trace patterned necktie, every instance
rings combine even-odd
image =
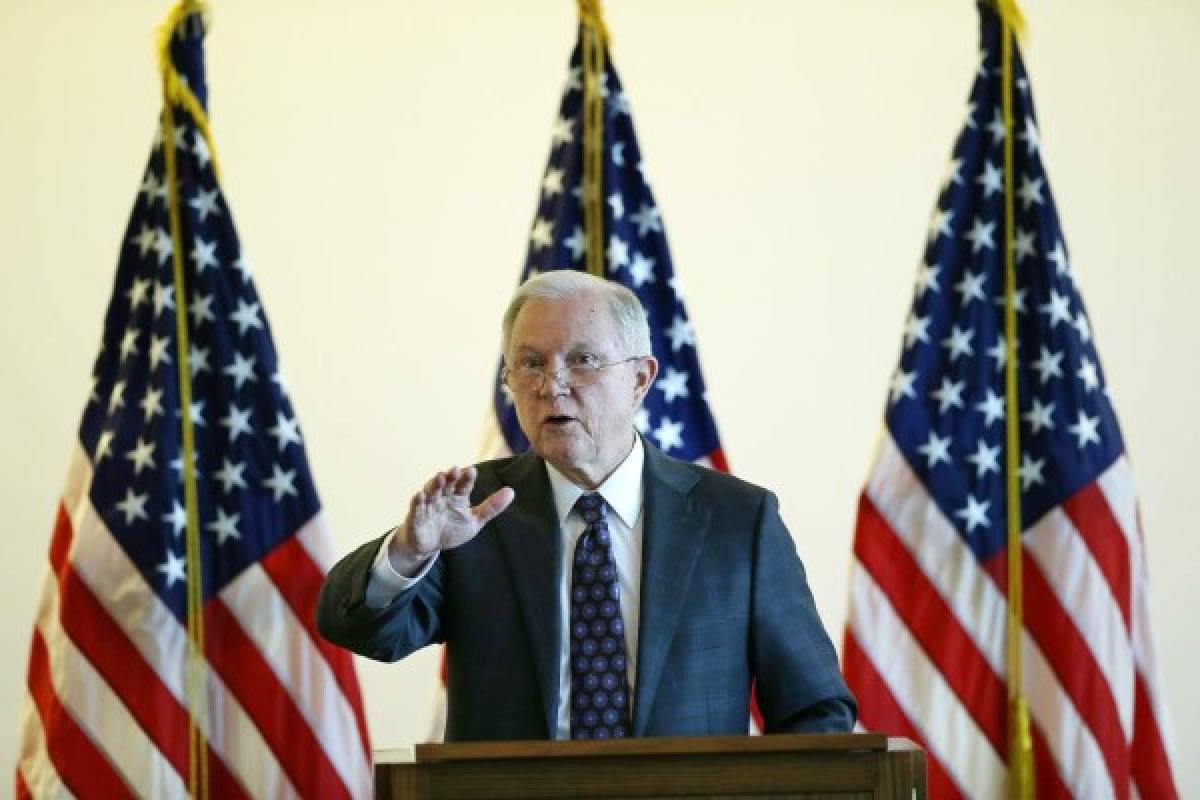
[[[576,545],[572,570],[570,616],[571,692],[570,734],[572,739],[595,739],[622,738],[630,735],[629,694],[624,628],[619,601],[620,594],[605,511],[605,501],[598,493],[581,495],[576,505],[585,523],[585,528]]]

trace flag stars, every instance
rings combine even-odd
[[[643,204],[638,211],[631,214],[631,221],[637,226],[639,238],[647,235],[651,232],[663,232],[660,211],[654,205]]]
[[[621,267],[630,265],[628,244],[617,235],[613,234],[610,238],[606,254],[609,270],[615,272]]]
[[[1025,258],[1035,256],[1035,237],[1034,232],[1018,228],[1013,245],[1013,251],[1017,263],[1022,262]]]
[[[1070,295],[1059,294],[1056,290],[1051,289],[1049,302],[1039,306],[1037,310],[1049,316],[1049,324],[1052,330],[1060,322],[1073,323],[1073,317],[1070,311]]]
[[[682,434],[683,428],[683,422],[676,423],[668,418],[664,417],[657,428],[653,431],[652,435],[658,442],[659,447],[664,453],[668,453],[672,447],[681,448],[683,444]]]
[[[988,513],[991,500],[978,500],[969,493],[966,498],[966,506],[954,512],[955,516],[963,520],[969,535],[977,527],[989,528]]]
[[[1069,275],[1070,269],[1067,255],[1064,244],[1060,239],[1052,250],[1046,256],[1047,260],[1054,264],[1058,275],[1063,276]]]
[[[126,458],[133,462],[134,473],[136,477],[140,472],[147,467],[153,469],[155,465],[153,454],[156,445],[154,441],[146,441],[139,438],[134,448],[126,453]]]
[[[985,223],[979,217],[973,221],[971,230],[963,234],[964,238],[971,242],[972,254],[978,254],[980,250],[996,248],[993,238],[996,222]]]
[[[235,381],[235,390],[240,390],[246,382],[256,382],[254,371],[256,356],[245,356],[234,350],[232,363],[223,369],[224,373],[230,376]]]
[[[268,433],[277,440],[278,448],[282,454],[290,443],[301,444],[301,439],[295,418],[290,419],[282,412],[278,412],[276,425],[268,429]]]
[[[137,494],[127,487],[125,498],[116,504],[116,508],[125,516],[125,525],[130,525],[136,520],[147,519],[148,515],[145,507],[149,497],[148,493]]]
[[[155,284],[153,302],[155,316],[156,318],[166,309],[175,310],[174,291],[174,286],[160,282]]]
[[[171,526],[174,536],[178,537],[182,533],[186,526],[187,517],[186,512],[182,505],[177,500],[173,500],[173,509],[170,513],[162,515],[162,520]]]
[[[148,170],[145,175],[138,193],[143,195],[147,204],[151,205],[155,199],[161,197],[165,200],[166,192],[165,187],[159,181],[156,174],[152,170]]]
[[[619,220],[623,218],[625,209],[622,196],[619,193],[615,192],[607,198],[607,204],[611,207],[614,220]]]
[[[976,480],[982,479],[990,471],[999,471],[999,454],[1001,449],[999,445],[989,447],[982,438],[978,441],[976,451],[968,456],[966,460],[976,467]]]
[[[994,165],[990,162],[985,162],[983,172],[976,178],[976,182],[980,184],[983,188],[985,198],[989,197],[993,193],[1002,193],[1004,188],[1003,169]]]
[[[215,316],[212,309],[212,305],[214,298],[212,294],[197,294],[189,305],[189,312],[192,316],[193,326],[198,327],[205,322],[215,322]]]
[[[968,357],[972,356],[974,351],[970,343],[975,331],[969,329],[960,329],[956,324],[952,329],[949,336],[941,341],[941,345],[949,350],[948,359],[953,362],[959,357],[964,355]]]
[[[130,303],[130,312],[136,310],[140,305],[149,300],[147,294],[151,288],[151,283],[148,279],[134,278],[130,288],[126,293]]]
[[[672,352],[677,352],[684,346],[694,346],[695,342],[693,327],[687,319],[679,315],[676,315],[671,326],[666,332],[667,337],[670,339]]]
[[[677,370],[669,365],[666,370],[666,375],[655,383],[655,387],[664,393],[664,403],[670,403],[678,397],[687,398],[689,394],[687,383],[689,375],[686,371]]]
[[[231,404],[229,413],[219,421],[219,424],[227,429],[230,444],[236,442],[238,436],[244,434],[253,437],[253,428],[250,423],[250,418],[252,410],[248,408],[244,410],[238,408],[235,404]]]
[[[1034,396],[1031,409],[1021,416],[1030,426],[1032,434],[1036,435],[1044,429],[1051,431],[1055,429],[1053,414],[1055,410],[1055,403],[1051,402],[1044,405],[1038,398]]]
[[[1018,138],[1025,142],[1027,150],[1027,155],[1032,156],[1036,154],[1040,148],[1040,135],[1033,118],[1027,115],[1024,120],[1024,130],[1018,134]]]
[[[943,377],[941,386],[930,394],[938,401],[939,413],[944,414],[951,408],[963,408],[962,394],[965,388],[965,381],[953,381],[948,377]]]
[[[151,338],[149,353],[149,358],[151,369],[156,369],[160,363],[171,363],[171,358],[168,351],[170,343],[170,339],[166,336],[161,337],[153,336]]]
[[[243,475],[246,467],[244,462],[234,462],[224,457],[222,468],[213,474],[214,480],[221,484],[223,491],[228,494],[234,488],[245,489],[247,484]]]
[[[159,266],[165,265],[167,261],[172,255],[174,251],[174,247],[172,239],[168,232],[161,227],[155,228],[155,239],[153,247],[159,260]]]
[[[937,240],[939,236],[951,237],[953,233],[951,222],[954,213],[953,209],[936,209],[931,216],[927,232],[928,241],[933,242]]]
[[[1099,416],[1092,417],[1080,410],[1076,422],[1066,428],[1077,440],[1077,447],[1081,450],[1085,448],[1088,443],[1100,444],[1100,438],[1098,429],[1100,420]]]
[[[1025,313],[1027,309],[1025,298],[1028,291],[1024,288],[1019,288],[1014,290],[1012,299],[1014,310],[1019,314]],[[995,305],[1002,307],[1006,304],[1006,297],[1002,294],[995,299]]]
[[[1023,210],[1028,210],[1032,205],[1045,203],[1042,193],[1044,186],[1044,179],[1040,178],[1032,179],[1028,176],[1023,176],[1021,185],[1017,190],[1017,194],[1022,204]]]
[[[138,353],[136,341],[140,331],[128,327],[124,332],[120,346],[120,358],[123,361]]]
[[[197,131],[194,138],[192,153],[195,157],[198,164],[201,168],[206,167],[209,163],[211,159],[211,155],[207,141],[201,132]]]
[[[961,173],[961,169],[964,163],[962,158],[952,157],[946,162],[941,185],[943,190],[951,185],[960,185],[964,182]]]
[[[273,494],[274,502],[279,503],[286,496],[297,495],[297,491],[294,485],[296,470],[282,470],[278,464],[274,464],[271,477],[264,481],[264,486],[271,490]]]
[[[983,288],[986,280],[986,273],[974,273],[966,271],[959,283],[954,286],[955,291],[960,294],[962,305],[967,305],[974,300],[986,301],[986,295]]]
[[[1073,324],[1083,342],[1089,342],[1091,338],[1091,329],[1087,318],[1084,312],[1080,309],[1077,313]]]
[[[561,169],[548,168],[542,182],[542,192],[548,197],[552,197],[561,193],[563,189],[563,181],[564,171]]]
[[[166,560],[155,568],[163,574],[166,582],[166,588],[169,589],[178,581],[186,583],[186,559],[181,556],[176,556],[169,548],[166,553]]]
[[[252,272],[250,264],[243,254],[237,257],[232,266],[240,272],[243,283],[248,282],[252,276]]]
[[[630,276],[635,288],[640,288],[646,283],[654,283],[654,272],[655,260],[647,257],[640,253],[635,252],[629,267]]]
[[[995,359],[996,363],[995,367],[997,371],[1003,369],[1007,361],[1007,345],[1004,335],[997,335],[997,341],[985,351],[989,357]]]
[[[1061,378],[1063,374],[1062,369],[1063,352],[1051,352],[1047,347],[1042,345],[1039,357],[1033,364],[1033,369],[1039,373],[1040,384],[1044,385],[1052,378]]]
[[[916,371],[908,372],[898,368],[894,374],[889,386],[890,402],[894,404],[904,397],[912,398],[916,397],[915,385]]]
[[[918,300],[928,291],[935,293],[939,292],[938,276],[941,270],[941,266],[933,265],[923,264],[919,267],[915,285],[915,295]]]
[[[914,310],[905,324],[904,340],[906,349],[911,348],[916,342],[929,343],[930,341],[928,331],[931,320],[931,316],[918,316]]]
[[[975,409],[984,415],[985,419],[984,425],[989,427],[997,421],[1005,418],[1005,410],[1004,399],[995,393],[993,389],[989,387],[985,399],[975,405]]]
[[[227,514],[223,508],[216,506],[216,518],[206,525],[206,529],[213,533],[217,536],[217,546],[223,545],[229,539],[240,540],[241,536],[237,528],[240,517],[240,513]]]
[[[188,358],[191,377],[194,378],[202,371],[211,371],[208,360],[210,349],[206,347],[202,348],[192,343],[189,349],[189,353]]]
[[[229,315],[229,319],[238,326],[239,335],[244,335],[250,328],[261,329],[264,325],[259,317],[260,309],[260,304],[256,302],[251,303],[239,297],[237,309]]]
[[[108,405],[108,414],[113,413],[116,409],[125,405],[124,401],[125,381],[116,381],[110,393]]]
[[[1022,457],[1022,463],[1017,471],[1022,484],[1022,491],[1028,491],[1032,486],[1044,484],[1045,480],[1043,474],[1043,470],[1045,466],[1045,459],[1033,459],[1028,453],[1024,453]]]
[[[1006,135],[1006,127],[1002,111],[998,106],[994,111],[994,115],[992,119],[986,127],[993,139],[993,146],[999,145],[1004,139]]]
[[[1082,382],[1086,391],[1089,393],[1099,388],[1099,379],[1097,365],[1093,363],[1086,355],[1081,358],[1081,367],[1077,370],[1076,375]]]
[[[195,211],[201,223],[205,222],[208,215],[219,216],[220,212],[217,205],[218,190],[214,188],[210,190],[199,189],[196,195],[191,198],[188,202],[189,206]]]
[[[579,261],[582,257],[586,249],[586,237],[581,226],[577,225],[570,237],[564,240],[564,244],[571,252],[573,261]]]
[[[929,438],[926,443],[917,447],[917,451],[927,458],[927,468],[931,470],[940,463],[952,464],[949,452],[951,437],[939,437],[934,431],[930,431]]]
[[[552,144],[556,147],[569,143],[574,140],[571,120],[560,116],[555,122],[552,129]]]
[[[529,237],[532,246],[535,250],[539,250],[549,246],[553,243],[553,224],[551,220],[542,218],[537,218],[534,223]]]
[[[105,456],[112,456],[112,450],[111,445],[114,438],[114,432],[106,429],[101,431],[99,435],[93,456],[93,465],[99,465]]]
[[[139,252],[139,256],[143,258],[153,249],[157,240],[157,235],[156,230],[143,222],[141,230],[133,239],[131,244],[137,247]]]
[[[218,264],[216,253],[217,241],[205,242],[201,237],[195,236],[193,243],[193,248],[190,254],[190,257],[198,273],[202,273],[206,268],[211,267],[215,268]]]

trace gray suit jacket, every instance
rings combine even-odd
[[[670,458],[647,443],[638,667],[632,719],[635,736],[745,734],[752,680],[767,732],[845,732],[853,726],[857,707],[840,674],[833,646],[818,617],[794,544],[779,516],[774,494],[735,478]],[[318,629],[328,640],[375,660],[395,661],[433,642],[448,642],[447,740],[546,739],[555,735],[559,694],[561,538],[545,466],[533,453],[480,464],[473,503],[506,484],[516,491],[514,503],[466,545],[441,553],[428,575],[382,610],[365,606],[365,590],[381,540],[367,543],[335,565],[323,586],[317,610]]]

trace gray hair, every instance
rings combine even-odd
[[[533,298],[557,299],[580,294],[595,293],[603,296],[611,317],[616,324],[619,342],[628,356],[652,355],[649,325],[645,310],[635,294],[623,285],[576,270],[562,269],[540,273],[528,279],[516,289],[502,319],[502,350],[504,357],[508,356],[513,326],[519,313],[527,301]]]

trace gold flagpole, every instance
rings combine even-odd
[[[602,11],[601,0],[577,0],[581,30],[582,47],[583,121],[583,174],[582,181],[587,271],[598,277],[604,278],[603,181],[604,102],[600,87],[605,73],[605,61],[609,38]]]

